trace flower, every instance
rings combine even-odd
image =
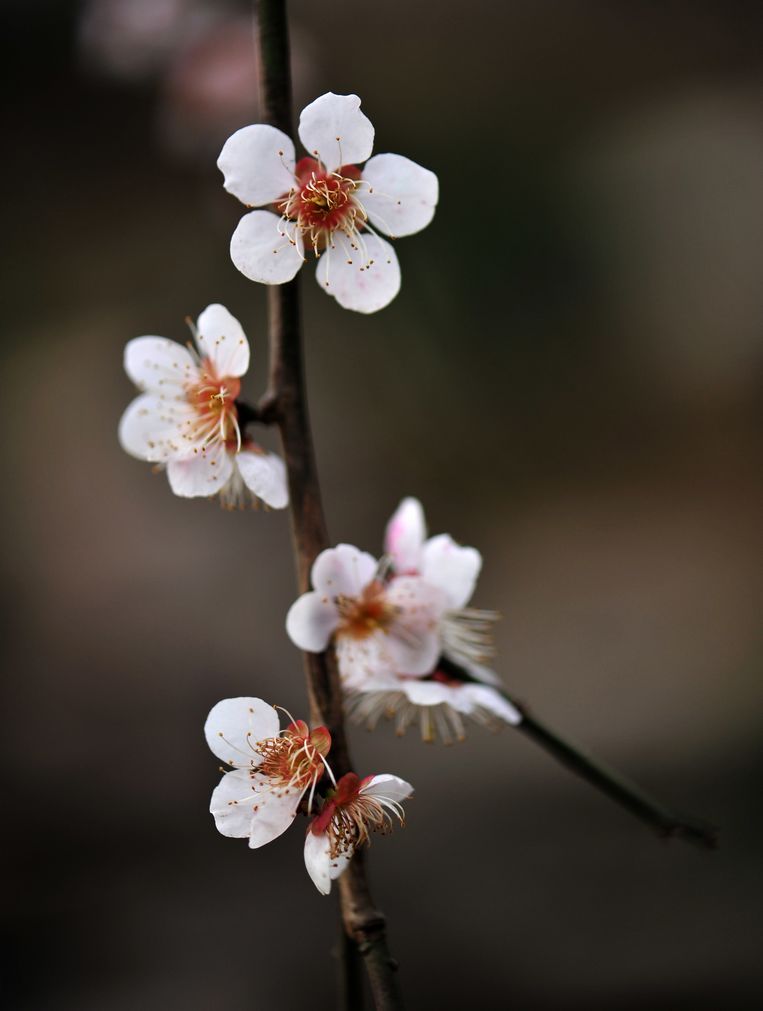
[[[201,314],[192,328],[195,344],[185,347],[164,337],[144,336],[131,340],[125,347],[124,366],[129,377],[144,392],[129,405],[119,424],[119,442],[130,455],[165,466],[173,493],[183,497],[210,496],[219,493],[222,505],[231,508],[260,500],[272,508],[284,508],[289,502],[284,462],[242,435],[235,401],[240,391],[240,377],[246,373],[251,353],[241,325],[221,304],[211,304]]]
[[[342,544],[320,553],[310,573],[314,590],[302,595],[290,608],[286,622],[287,631],[294,644],[307,652],[322,652],[334,639],[340,671],[346,679],[359,679],[389,668],[420,674],[428,672],[439,656],[438,623],[446,602],[440,591],[417,576],[401,576],[388,583],[385,578],[384,568],[370,555],[350,545]]]
[[[458,546],[446,533],[427,539],[423,509],[419,501],[409,497],[401,503],[386,528],[385,550],[391,562],[389,594],[400,579],[419,579],[437,591],[446,602],[437,626],[438,652],[434,663],[425,671],[390,665],[365,672],[348,674],[342,671],[349,717],[373,729],[382,716],[394,720],[398,734],[403,734],[412,722],[418,721],[424,741],[439,738],[447,743],[464,738],[464,717],[493,729],[504,723],[515,725],[521,721],[521,713],[499,692],[500,681],[495,673],[483,664],[493,656],[492,627],[498,616],[495,612],[466,607],[474,590],[483,559],[474,548]]]
[[[293,141],[280,130],[262,123],[241,128],[226,141],[218,160],[226,189],[249,207],[272,209],[252,211],[242,218],[231,240],[231,257],[236,267],[253,281],[277,285],[293,279],[311,250],[318,261],[316,280],[344,308],[371,314],[389,304],[400,289],[400,269],[393,247],[377,233],[377,229],[394,238],[420,232],[431,221],[438,198],[438,179],[433,173],[399,154],[382,154],[371,157],[375,129],[361,110],[358,96],[327,93],[301,111],[298,134],[309,155],[297,161]]]
[[[313,819],[306,836],[304,852],[305,865],[312,880],[322,894],[330,893],[331,883],[345,870],[357,847],[370,842],[370,833],[376,831],[385,832],[392,827],[394,815],[404,825],[404,816],[401,803],[412,794],[413,788],[408,782],[388,774],[369,776],[361,780],[355,773],[350,772],[340,778],[334,791],[330,791],[320,814]]]
[[[259,698],[240,697],[221,701],[209,713],[204,730],[207,743],[214,754],[232,768],[213,791],[210,807],[217,829],[225,836],[249,839],[249,848],[258,848],[279,836],[291,825],[305,792],[310,789],[310,808],[316,785],[328,767],[325,758],[331,746],[330,732],[323,726],[310,730],[304,721],[292,721],[283,731],[279,730],[279,718],[276,709]]]

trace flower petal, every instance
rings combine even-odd
[[[136,458],[152,462],[162,462],[179,457],[183,457],[193,452],[193,448],[183,437],[184,424],[194,417],[194,411],[188,404],[178,401],[161,399],[154,394],[144,394],[132,401],[123,414],[119,423],[118,438],[123,449]]]
[[[184,397],[184,384],[190,381],[194,381],[198,374],[198,367],[189,350],[181,344],[165,338],[153,336],[142,336],[127,342],[124,353],[124,367],[129,377],[140,389],[170,398]]]
[[[452,706],[465,714],[477,708],[485,710],[511,725],[519,725],[522,721],[522,716],[519,710],[510,702],[492,688],[486,685],[466,684],[459,690],[459,698],[455,701],[451,701]]]
[[[368,783],[361,787],[360,792],[367,795],[388,799],[399,803],[408,798],[413,792],[413,787],[407,782],[392,774],[380,774],[372,777]]]
[[[261,206],[274,202],[289,191],[294,185],[295,151],[293,142],[286,134],[270,125],[258,124],[245,127],[235,132],[225,143],[217,162],[218,167],[224,175],[224,188],[248,206]]]
[[[292,280],[304,262],[302,238],[292,223],[283,222],[277,215],[268,211],[252,211],[241,219],[231,238],[230,253],[234,265],[251,280],[268,284],[281,284]]]
[[[377,568],[377,561],[369,554],[349,544],[339,544],[335,548],[327,549],[320,553],[313,565],[311,575],[312,584],[316,591],[333,598],[339,595],[357,597],[365,586],[373,579]]]
[[[286,623],[287,634],[297,647],[308,652],[321,652],[326,649],[339,620],[338,612],[333,600],[318,592],[308,592],[299,597],[291,606],[287,614]]]
[[[385,553],[392,556],[397,574],[414,573],[420,569],[422,548],[426,535],[426,527],[424,513],[421,503],[416,498],[408,497],[401,502],[387,525],[384,543]]]
[[[481,555],[473,548],[459,546],[447,533],[428,539],[423,549],[422,576],[426,581],[439,588],[446,594],[449,606],[455,609],[463,607],[471,597],[482,565]]]
[[[328,92],[308,105],[301,113],[298,132],[301,140],[308,153],[320,159],[329,173],[343,165],[358,164],[368,159],[373,149],[374,129],[370,121],[360,110],[361,100],[357,95],[338,95]]]
[[[353,248],[346,236],[335,233],[333,243],[320,257],[316,272],[316,279],[321,287],[344,308],[364,313],[373,313],[387,306],[400,291],[401,281],[399,262],[391,245],[380,237],[364,232],[358,241],[358,247]]]
[[[431,171],[400,155],[387,153],[372,157],[363,169],[362,178],[370,185],[362,190],[361,200],[372,224],[393,237],[411,235],[421,230],[431,222],[438,201],[439,189],[437,176]]]
[[[307,871],[311,879],[320,893],[324,895],[330,894],[331,886],[330,863],[330,842],[328,833],[324,832],[317,834],[308,829],[305,841],[304,858]]]
[[[440,617],[446,606],[446,598],[438,588],[415,576],[403,576],[392,579],[387,591],[387,601],[398,610],[398,615],[388,634],[388,649],[393,659],[395,672],[401,674],[422,675],[432,671],[440,654],[441,646],[438,630]]]
[[[267,505],[275,509],[285,508],[289,501],[287,478],[285,464],[278,455],[272,453],[242,450],[237,456],[235,461],[244,482],[249,490]]]
[[[204,732],[207,743],[213,753],[228,765],[235,766],[259,765],[262,758],[252,749],[252,743],[279,735],[279,717],[274,707],[257,697],[237,697],[220,701],[212,708],[205,723]]]
[[[295,818],[302,795],[304,791],[295,789],[275,792],[267,791],[263,788],[262,792],[256,794],[252,806],[253,815],[249,836],[249,848],[256,849],[268,843],[279,836],[289,828]]]
[[[248,370],[250,358],[250,348],[242,327],[238,320],[221,304],[211,304],[199,315],[197,323],[197,345],[202,356],[210,359],[219,378],[241,376]]]
[[[181,497],[208,497],[217,493],[227,483],[233,471],[232,457],[223,443],[215,443],[195,452],[193,456],[181,459],[174,458],[169,461],[167,469],[169,482],[173,493]]]
[[[237,769],[224,775],[212,794],[209,811],[213,814],[218,831],[225,836],[236,838],[249,838],[253,814],[253,799],[256,795],[255,788],[254,772],[246,769]]]

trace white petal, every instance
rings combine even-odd
[[[441,646],[438,629],[440,617],[446,607],[446,598],[438,588],[415,576],[394,577],[388,587],[387,596],[388,602],[398,609],[398,615],[390,631],[388,648],[393,657],[396,672],[402,674],[422,675],[432,671],[440,654]]]
[[[447,533],[432,538],[424,544],[422,574],[426,581],[439,588],[446,594],[450,608],[457,609],[463,607],[471,597],[482,565],[481,555],[473,548],[459,546]]]
[[[465,684],[460,690],[463,700],[469,704],[469,709],[463,708],[462,704],[451,703],[456,708],[463,712],[467,712],[476,707],[487,710],[510,725],[517,725],[522,722],[522,716],[518,709],[496,691],[487,685]]]
[[[405,157],[395,154],[380,154],[370,159],[363,170],[362,177],[369,185],[361,190],[361,201],[370,218],[371,223],[392,237],[411,235],[421,230],[431,222],[438,200],[439,189],[437,175]]]
[[[347,850],[339,854],[337,857],[330,861],[330,867],[329,869],[331,881],[336,880],[344,871],[354,855],[354,846],[350,846]]]
[[[241,766],[260,765],[261,758],[251,747],[255,742],[277,736],[279,732],[279,718],[276,709],[261,699],[253,697],[238,697],[220,701],[211,710],[205,723],[204,732],[207,743],[213,753],[228,765]]]
[[[368,784],[361,787],[360,793],[381,798],[389,799],[398,803],[408,798],[413,792],[413,787],[407,782],[392,774],[381,774],[372,777]]]
[[[326,649],[339,620],[338,612],[333,600],[318,592],[308,592],[299,597],[289,609],[286,620],[286,630],[293,643],[299,648],[308,652],[321,652]]]
[[[286,194],[294,185],[295,149],[292,140],[281,131],[269,125],[259,124],[241,128],[225,142],[217,163],[224,176],[224,188],[248,206],[261,206],[274,202]]]
[[[335,233],[332,246],[325,250],[318,261],[316,279],[321,287],[344,308],[364,313],[373,313],[387,306],[400,291],[401,281],[399,262],[391,245],[386,240],[363,231],[358,240],[358,248],[353,250],[346,236]]]
[[[367,685],[380,679],[387,679],[395,673],[395,653],[389,649],[390,637],[380,633],[361,640],[346,636],[337,638],[335,647],[340,676],[345,687],[363,691]],[[396,690],[390,686],[388,690]]]
[[[287,478],[285,464],[276,454],[263,452],[258,453],[242,450],[237,456],[235,461],[244,482],[250,491],[270,507],[276,509],[286,508],[289,501]]]
[[[240,322],[221,304],[212,304],[201,313],[197,322],[197,344],[201,355],[210,359],[219,378],[243,376],[249,367],[250,353],[249,345]]]
[[[266,792],[256,793],[252,806],[253,815],[249,836],[249,846],[253,849],[261,847],[279,836],[290,827],[295,817],[303,792],[302,790],[274,791]]]
[[[191,457],[180,459],[171,459],[167,468],[169,482],[173,493],[181,497],[207,497],[216,494],[227,483],[233,471],[232,456],[222,443],[210,444],[205,450],[199,450]]]
[[[248,838],[251,830],[255,792],[254,772],[243,769],[239,769],[223,775],[222,780],[212,793],[210,811],[213,814],[218,831],[225,836],[237,838]]]
[[[399,688],[414,705],[430,707],[445,703],[451,703],[454,695],[458,688],[438,681],[421,681],[414,678],[400,679]]]
[[[161,462],[186,456],[193,451],[181,434],[183,423],[194,417],[195,413],[188,403],[172,400],[163,400],[152,394],[145,394],[132,401],[122,416],[119,424],[118,435],[122,448],[136,458],[153,462]]]
[[[337,547],[325,550],[319,554],[312,567],[311,578],[313,587],[318,591],[330,597],[341,595],[357,597],[365,586],[373,579],[377,566],[376,560],[369,554],[349,544],[339,544]]]
[[[331,889],[330,860],[330,842],[328,833],[314,834],[309,828],[305,840],[304,857],[306,869],[311,879],[321,894],[328,895]]]
[[[402,501],[387,525],[385,536],[385,553],[392,556],[396,572],[400,574],[417,572],[421,565],[421,553],[426,534],[425,518],[421,503],[416,498],[408,497]]]
[[[355,95],[339,95],[328,93],[315,100],[302,111],[299,123],[299,137],[309,154],[320,159],[328,171],[347,165],[364,162],[370,155],[373,149],[374,129],[370,121],[360,110],[361,100]]]
[[[130,379],[143,390],[168,397],[184,397],[184,383],[195,380],[198,374],[198,367],[188,349],[174,341],[165,338],[152,336],[142,336],[127,342],[124,353],[124,367]]]
[[[282,222],[277,215],[268,211],[252,211],[241,219],[231,239],[230,254],[234,264],[248,279],[267,284],[281,284],[292,280],[304,262],[302,239],[292,223]]]

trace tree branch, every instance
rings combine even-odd
[[[270,385],[258,413],[268,404],[268,414],[278,424],[289,481],[292,529],[300,593],[309,590],[310,569],[316,556],[329,545],[312,443],[303,370],[298,281],[268,288],[270,355]],[[394,964],[387,948],[384,916],[375,909],[366,877],[363,856],[358,852],[338,881],[344,929],[362,954],[377,1011],[395,1011],[403,1006]],[[286,0],[257,0],[257,36],[263,120],[292,137],[291,88]],[[343,720],[341,688],[333,650],[322,654],[304,654],[312,721],[326,725],[332,736],[332,766],[339,777],[351,769]]]

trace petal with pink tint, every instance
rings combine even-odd
[[[209,497],[219,492],[229,479],[233,471],[232,457],[223,444],[209,444],[206,449],[198,450],[192,457],[181,459],[171,459],[167,466],[168,479],[173,493],[181,497]]]
[[[258,741],[279,736],[279,717],[275,708],[257,697],[237,697],[220,701],[211,710],[204,725],[204,734],[211,751],[226,764],[233,766],[243,766],[260,765],[261,758],[252,747]]]
[[[248,370],[250,358],[250,348],[242,327],[238,320],[221,304],[211,304],[199,315],[197,323],[197,343],[201,357],[207,357],[211,360],[218,377],[240,377]]]
[[[287,478],[285,464],[276,454],[265,452],[253,452],[243,449],[236,457],[235,463],[247,488],[267,505],[274,509],[286,508],[289,501]]]
[[[245,215],[240,221],[232,236],[230,247],[231,258],[236,268],[251,280],[268,284],[283,284],[293,279],[304,261],[302,237],[292,223],[283,222],[277,215],[269,211],[257,210]]]
[[[385,534],[384,547],[385,553],[392,556],[396,573],[400,574],[417,572],[420,568],[422,548],[426,535],[426,524],[422,505],[416,498],[408,497],[402,501],[388,523]]]
[[[461,609],[471,597],[482,565],[481,555],[473,548],[459,546],[447,533],[432,538],[425,543],[423,550],[422,575],[426,581],[439,588],[446,594],[449,608]]]
[[[339,620],[338,612],[333,600],[318,592],[312,591],[302,595],[291,605],[286,618],[286,631],[293,643],[299,648],[308,652],[322,652],[328,645]]]
[[[226,141],[217,162],[218,167],[224,175],[224,188],[248,206],[262,206],[274,202],[286,194],[294,185],[295,149],[292,140],[284,133],[270,125],[256,124],[239,129]]]
[[[438,200],[439,188],[437,175],[407,158],[396,154],[386,153],[372,157],[363,169],[362,179],[370,185],[362,190],[362,202],[372,224],[391,237],[400,237],[413,234],[425,228],[432,220]]]
[[[357,597],[365,586],[373,579],[377,568],[377,561],[370,555],[349,544],[340,544],[333,548],[327,549],[320,553],[312,567],[311,576],[312,584],[315,590],[333,598],[340,595]]]
[[[395,251],[387,241],[378,236],[363,231],[356,244],[352,244],[346,236],[335,233],[333,243],[321,256],[316,271],[316,279],[319,285],[344,308],[368,314],[375,312],[387,306],[399,292],[401,284],[400,266]]]
[[[301,140],[309,154],[320,159],[329,173],[344,165],[356,164],[366,161],[373,150],[374,129],[369,119],[360,111],[361,101],[357,95],[338,95],[328,92],[304,108],[300,116],[298,132]]]

